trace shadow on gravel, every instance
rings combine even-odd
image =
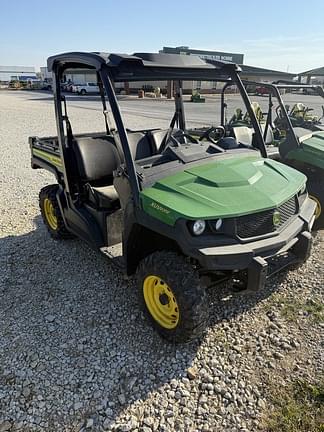
[[[225,320],[230,320],[240,316],[254,308],[257,304],[271,296],[285,280],[290,269],[281,272],[268,280],[264,289],[256,292],[246,292],[248,291],[237,292],[233,291],[229,285],[217,286],[208,290],[209,294],[211,310],[212,310],[210,321],[210,325],[212,327]],[[271,315],[269,311],[270,316],[269,317],[271,320]]]
[[[209,290],[210,303],[212,311],[211,315],[210,326],[213,326],[224,320],[230,320],[241,316],[246,312],[250,311],[258,304],[269,297],[279,289],[281,284],[285,282],[290,271],[297,267],[293,267],[284,270],[274,276],[268,280],[264,289],[253,293],[244,291],[236,293],[232,291],[228,285],[215,287],[210,289]],[[319,242],[321,241],[321,232],[313,232],[313,247]],[[266,314],[271,321],[273,312],[270,311]]]
[[[68,93],[63,93],[65,96],[67,101],[97,101],[101,103],[100,95],[80,95]],[[117,99],[120,101],[133,101],[143,103],[146,101],[153,102],[161,102],[166,101],[164,102],[174,101],[166,98],[160,99],[156,99],[152,98],[142,99],[139,98],[134,95],[130,96],[124,95],[117,95]],[[42,97],[31,97],[27,100],[34,101],[53,101],[53,94],[46,91],[42,92],[39,92],[43,95],[49,95]],[[36,94],[31,93],[31,94],[37,96],[38,91]]]
[[[131,101],[138,102],[144,104],[147,102],[157,102],[155,103],[164,102],[171,102],[175,103],[173,99],[167,99],[166,97],[160,98],[143,98],[145,99],[138,98],[138,96],[134,94],[130,95],[122,95],[116,94],[118,101]],[[101,103],[100,95],[96,94],[80,95],[69,93],[63,93],[67,101],[97,101]],[[28,98],[28,100],[33,101],[53,101],[53,94],[46,91],[38,91],[36,92],[25,92],[24,94],[28,93],[28,95],[36,96]],[[36,97],[38,93],[43,95],[47,95],[47,97]]]
[[[0,414],[13,421],[26,420],[28,424],[38,424],[39,418],[47,423],[43,430],[57,430],[60,424],[63,430],[79,430],[87,419],[91,418],[94,422],[93,430],[99,430],[103,423],[114,422],[122,410],[138,400],[147,398],[148,394],[174,379],[186,375],[186,370],[193,362],[199,343],[184,347],[171,346],[160,339],[144,319],[138,308],[134,280],[126,281],[107,259],[89,249],[82,241],[74,240],[57,242],[50,238],[40,219],[35,218],[36,229],[28,234],[0,238],[0,262],[2,276],[0,286]],[[12,409],[12,399],[16,405]],[[35,426],[32,430],[40,430]]]
[[[101,102],[100,96],[95,95],[89,96],[81,96],[75,95],[65,94],[66,98],[66,100],[71,102],[76,101],[96,101]],[[48,97],[34,97],[27,99],[30,101],[37,101],[35,102],[44,101],[53,101],[53,95],[49,95]]]
[[[0,261],[3,277],[0,283],[0,385],[0,414],[15,421],[25,419],[27,423],[40,417],[47,426],[36,430],[57,430],[60,424],[67,431],[81,430],[88,418],[93,420],[93,431],[115,423],[120,413],[131,404],[137,418],[143,417],[142,406],[134,402],[149,398],[151,392],[157,390],[161,391],[161,403],[167,400],[163,392],[172,390],[172,379],[185,377],[203,340],[187,345],[173,346],[160,339],[145,320],[138,308],[134,280],[126,281],[107,259],[89,249],[85,244],[78,240],[58,241],[51,239],[38,216],[35,220],[36,230],[24,235],[0,238]],[[244,313],[276,289],[281,279],[276,278],[264,292],[251,296],[234,295],[222,288],[210,291],[211,313],[211,326]],[[16,399],[15,415],[9,405],[12,398]]]

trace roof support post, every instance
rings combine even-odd
[[[66,168],[66,160],[67,162],[66,153],[66,148],[68,144],[67,139],[65,136],[64,127],[63,123],[64,119],[62,111],[62,101],[60,80],[61,76],[61,72],[58,65],[52,71],[53,88],[54,98],[54,102],[56,121],[59,149],[61,158],[66,195],[70,196],[70,188],[69,179]],[[66,122],[66,116],[65,119]]]
[[[126,167],[133,198],[135,206],[139,207],[139,191],[140,189],[136,170],[134,161],[131,153],[127,135],[124,125],[119,107],[113,87],[109,72],[107,67],[103,66],[100,72],[101,78],[106,90],[118,132],[125,159]]]
[[[172,80],[168,80],[167,83],[167,99],[172,99],[173,95],[173,82]]]
[[[250,100],[244,85],[243,84],[240,78],[237,74],[233,74],[233,76],[231,77],[233,81],[237,86],[246,107],[251,120],[252,125],[254,129],[259,145],[259,149],[261,153],[262,157],[267,158],[267,152],[263,137],[259,123],[257,120],[252,108]]]
[[[178,80],[174,82],[175,90],[175,104],[177,115],[178,123],[178,127],[182,130],[184,131],[186,126],[185,123],[185,115],[183,102],[182,87],[182,81]]]

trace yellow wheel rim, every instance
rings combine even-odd
[[[45,198],[44,203],[44,211],[46,219],[47,222],[51,229],[55,230],[58,228],[58,224],[57,217],[55,213],[54,207],[52,203],[49,198]]]
[[[153,319],[161,326],[167,329],[174,329],[178,324],[180,315],[179,312],[179,308],[174,294],[171,289],[160,277],[153,275],[146,277],[143,283],[143,294],[146,305]]]
[[[317,206],[316,205],[315,216],[315,220],[319,218],[321,214],[322,210],[320,201],[315,196],[311,195],[309,195],[310,198],[316,202]]]

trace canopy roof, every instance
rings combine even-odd
[[[72,68],[87,68],[92,67],[98,71],[106,66],[115,81],[167,80],[168,79],[191,80],[226,80],[234,74],[241,71],[240,67],[235,64],[222,61],[208,60],[204,60],[196,56],[188,56],[175,54],[153,53],[136,53],[132,55],[122,54],[113,54],[93,52],[70,52],[59,54],[48,58],[48,70],[51,71],[58,67],[63,69]]]

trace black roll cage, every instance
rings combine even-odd
[[[61,93],[60,83],[65,70],[75,68],[94,69],[106,92],[118,133],[124,155],[127,172],[135,206],[139,206],[139,198],[140,184],[134,161],[131,153],[127,135],[122,118],[114,89],[113,82],[134,81],[148,81],[171,80],[175,82],[175,107],[177,115],[177,123],[180,129],[185,130],[186,126],[182,95],[182,81],[188,80],[217,81],[226,83],[223,90],[231,85],[237,85],[251,119],[256,135],[261,155],[266,158],[267,153],[260,127],[252,109],[248,94],[238,74],[241,70],[236,64],[211,60],[203,60],[195,56],[183,56],[171,54],[157,54],[143,53],[131,55],[125,55],[101,53],[78,53],[73,52],[53,56],[48,59],[48,70],[53,72],[53,87],[55,110],[59,149],[62,156],[62,166],[66,193],[70,196],[70,187],[71,181],[70,174],[68,153],[69,149],[69,134],[72,135],[71,125],[66,114],[66,106],[64,114],[62,108],[62,101],[65,106],[65,98]],[[99,83],[107,133],[110,129],[107,120],[107,112],[102,89]],[[223,102],[222,104],[222,119],[223,117]],[[65,135],[64,124],[66,131]]]

